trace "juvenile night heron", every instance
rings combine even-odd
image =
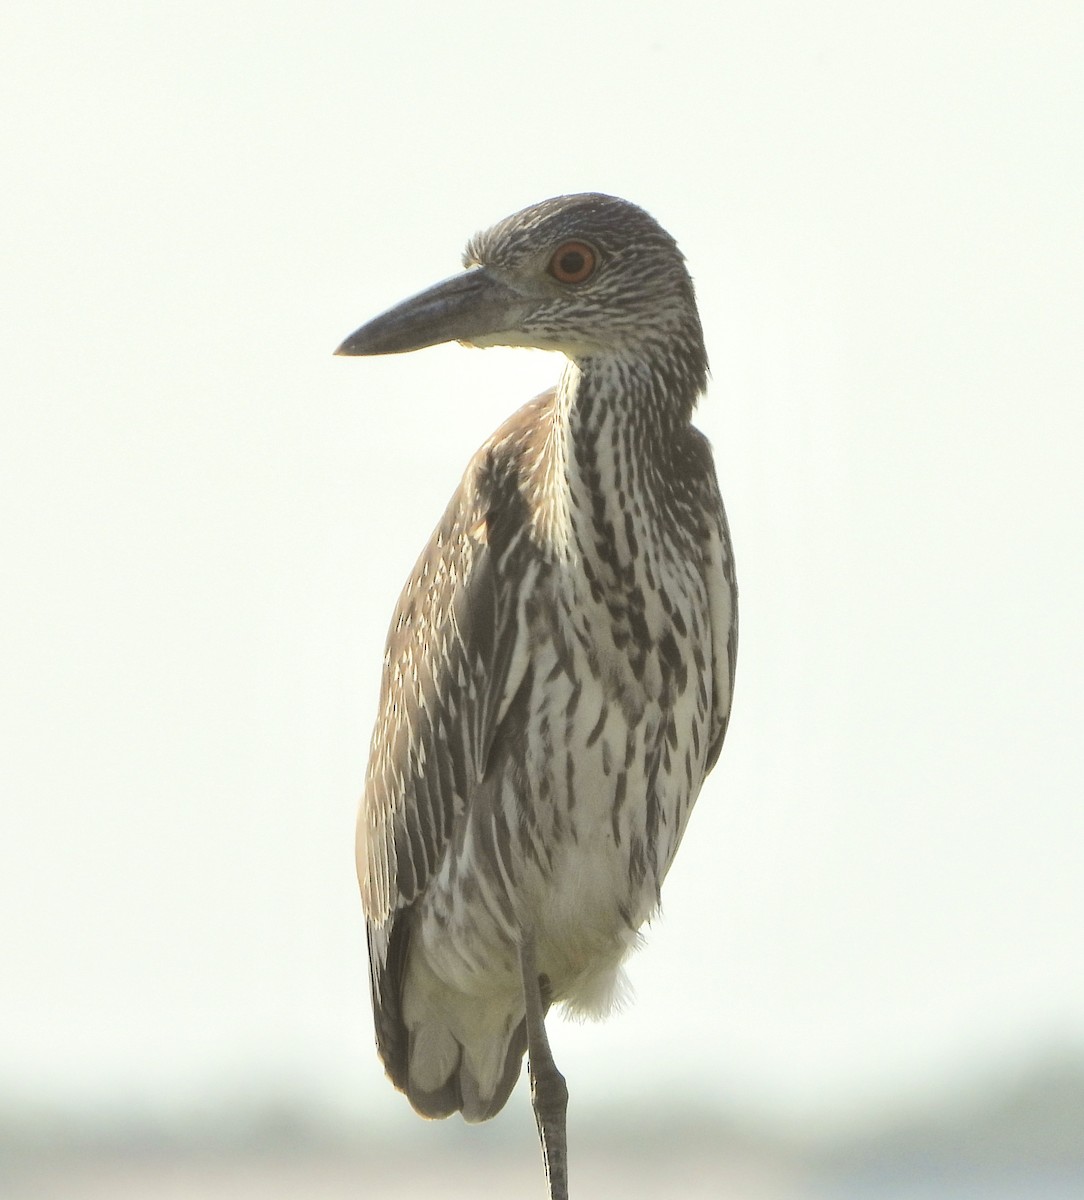
[[[730,712],[737,636],[736,588],[727,524],[707,440],[689,423],[708,370],[692,283],[673,239],[644,210],[614,197],[586,194],[559,197],[527,208],[472,239],[464,256],[466,271],[393,308],[349,336],[337,354],[395,354],[449,341],[560,350],[569,359],[557,387],[520,408],[477,452],[401,595],[388,638],[377,721],[358,826],[358,871],[366,916],[377,1047],[391,1080],[426,1117],[492,1118],[505,1104],[527,1054],[551,1197],[566,1197],[565,1113],[568,1092],[549,1051],[543,1019],[551,1003],[597,1015],[611,1005],[624,959],[653,910],[701,785],[719,755]]]

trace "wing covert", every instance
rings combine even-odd
[[[486,446],[473,459],[443,517],[418,560],[397,604],[387,640],[378,712],[357,831],[357,867],[368,921],[379,927],[419,896],[440,860],[457,818],[481,775],[506,693],[517,642],[516,603],[498,583],[497,563],[523,526],[517,519],[518,495]]]
[[[701,533],[710,616],[713,713],[706,768],[709,772],[719,757],[729,722],[734,686],[738,636],[738,593],[733,552],[728,525],[709,443],[701,432],[695,429],[690,445],[700,471],[704,489],[704,511],[710,515]]]
[[[738,634],[738,598],[733,557],[725,513],[720,502],[718,526],[710,531],[708,545],[708,593],[711,617],[713,696],[713,719],[707,766],[710,771],[719,757],[729,721],[734,687]]]

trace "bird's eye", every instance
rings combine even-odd
[[[560,282],[568,284],[578,284],[584,282],[594,273],[597,263],[597,255],[594,249],[582,242],[572,241],[563,244],[555,251],[550,260],[548,268],[549,273]]]

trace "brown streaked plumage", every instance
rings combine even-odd
[[[378,715],[358,827],[358,870],[367,921],[377,1045],[389,1076],[422,1115],[486,1120],[504,1106],[529,1047],[535,1105],[553,1198],[565,1196],[564,1085],[546,1045],[543,1016],[552,1002],[583,1012],[605,1012],[619,986],[620,965],[653,910],[702,782],[718,757],[730,713],[737,634],[736,589],[728,530],[707,442],[689,421],[706,381],[707,361],[691,282],[675,242],[641,209],[611,196],[562,196],[517,213],[470,241],[462,273],[373,320],[340,346],[340,354],[391,354],[454,339],[481,345],[535,346],[563,351],[569,360],[558,387],[521,408],[477,451],[400,598],[388,639]]]

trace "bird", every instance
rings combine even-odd
[[[566,1085],[549,1048],[544,1019],[553,1004],[580,1015],[605,1015],[623,993],[622,964],[660,904],[660,891],[701,786],[718,759],[731,714],[738,632],[737,589],[730,535],[709,442],[690,420],[708,379],[708,361],[691,276],[674,239],[642,208],[612,195],[562,195],[522,209],[469,240],[461,272],[386,311],[351,334],[335,352],[346,357],[403,353],[450,341],[481,347],[518,346],[561,352],[566,360],[557,385],[515,411],[477,451],[401,593],[388,633],[377,714],[357,826],[357,868],[365,916],[377,1050],[390,1080],[424,1117],[485,1121],[502,1110],[528,1057],[532,1101],[552,1200],[567,1198]]]

